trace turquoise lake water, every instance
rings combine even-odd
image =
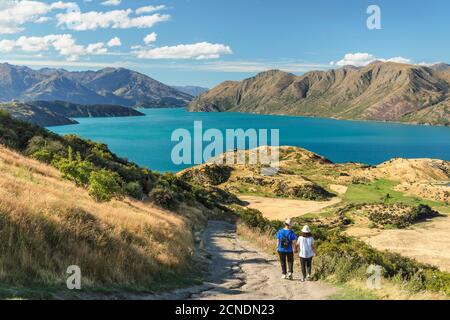
[[[287,145],[303,147],[326,157],[335,162],[360,162],[368,164],[377,164],[394,157],[415,158],[423,157],[450,160],[450,127],[435,127],[326,119],[233,113],[190,113],[183,109],[148,109],[143,111],[146,117],[101,118],[87,118],[77,119],[80,124],[48,128],[59,134],[76,134],[82,137],[107,144],[111,150],[120,156],[157,171],[178,171],[190,165],[174,165],[171,156],[172,149],[178,142],[171,142],[171,134],[175,129],[184,128],[193,133],[194,121],[202,121],[204,130],[211,128],[217,128],[225,134],[225,129],[280,129],[280,145]]]

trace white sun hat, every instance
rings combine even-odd
[[[304,233],[310,233],[310,229],[308,225],[305,225],[302,229],[301,231]]]
[[[290,218],[288,218],[285,220],[285,224],[289,226],[293,225],[292,224],[292,222]]]

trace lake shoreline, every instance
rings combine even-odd
[[[58,134],[73,134],[109,145],[114,152],[139,164],[160,172],[178,172],[195,164],[173,165],[171,157],[172,148],[178,143],[170,140],[172,133],[177,129],[185,129],[192,133],[195,121],[201,121],[204,129],[215,128],[223,132],[227,129],[280,129],[280,145],[300,147],[322,155],[336,163],[354,162],[375,165],[394,158],[428,158],[450,160],[450,128],[442,126],[411,125],[403,123],[380,122],[309,117],[259,114],[233,113],[227,112],[221,113],[189,112],[184,108],[159,108],[157,109],[139,109],[146,115],[138,117],[90,118],[75,118],[80,124],[46,128]],[[209,143],[203,142],[203,148]]]

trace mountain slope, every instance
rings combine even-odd
[[[13,100],[25,101],[40,100],[61,100],[81,104],[113,104],[131,107],[174,107],[185,106],[193,97],[172,87],[166,85],[138,72],[122,68],[107,68],[97,71],[88,71],[72,72],[62,69],[45,68],[36,71],[26,67],[16,66],[5,64],[0,64],[0,102],[7,102]]]
[[[14,118],[41,126],[52,126],[74,124],[79,123],[69,118],[58,113],[56,113],[48,109],[39,107],[29,103],[13,102],[8,103],[0,103],[0,110],[6,111],[10,116]]]
[[[56,169],[13,152],[0,145],[0,235],[0,264],[2,289],[1,296],[5,294],[4,286],[40,285],[42,289],[50,287],[60,291],[65,289],[66,271],[69,265],[81,266],[83,287],[97,287],[102,286],[127,287],[134,286],[144,287],[158,283],[163,284],[167,276],[173,276],[183,271],[188,267],[193,246],[193,238],[186,220],[179,215],[133,199],[116,200],[104,203],[95,202],[89,195],[87,191],[64,179]],[[12,297],[20,294],[11,292]]]
[[[82,105],[61,101],[33,101],[25,103],[15,101],[7,103],[0,103],[0,110],[5,110],[14,118],[42,126],[52,126],[74,124],[79,123],[71,118],[77,117],[112,117],[135,116],[142,116],[143,113],[131,108],[115,105]]]
[[[88,105],[76,104],[64,101],[33,101],[28,103],[29,104],[63,115],[63,116],[72,118],[73,117],[115,117],[138,116],[143,116],[144,114],[132,108],[125,107],[118,105],[88,104]]]
[[[403,64],[375,62],[365,67],[359,68],[348,66],[337,70],[321,71],[313,71],[300,76],[276,70],[264,72],[241,82],[229,81],[225,82],[194,99],[189,106],[189,111],[212,111],[221,112],[226,111],[328,117],[343,119],[353,119],[409,122],[450,125],[450,116],[448,112],[450,83],[448,79],[450,70],[441,66],[438,71],[431,68]]]
[[[209,90],[208,88],[195,86],[174,86],[172,87],[180,91],[188,94],[194,97],[198,96],[203,93]]]

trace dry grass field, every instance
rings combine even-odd
[[[271,220],[284,220],[288,218],[292,218],[302,216],[311,213],[316,213],[326,208],[334,205],[340,203],[342,199],[335,197],[328,201],[313,201],[289,199],[277,198],[271,198],[255,196],[239,196],[240,199],[248,203],[248,207],[259,210],[263,215],[265,217]]]
[[[67,266],[77,265],[81,268],[83,286],[112,286],[119,287],[134,286],[149,288],[163,278],[174,276],[188,266],[193,247],[192,235],[185,218],[145,203],[126,198],[105,203],[94,202],[85,189],[79,188],[72,183],[61,178],[57,170],[39,162],[25,158],[0,146],[0,282],[16,286],[44,285],[55,286],[65,283]]]
[[[446,216],[433,219],[433,221],[419,224],[407,229],[378,230],[359,227],[351,227],[347,232],[349,235],[356,236],[376,248],[382,250],[387,250],[399,253],[405,256],[413,258],[421,262],[437,266],[439,269],[450,272],[450,217]]]

